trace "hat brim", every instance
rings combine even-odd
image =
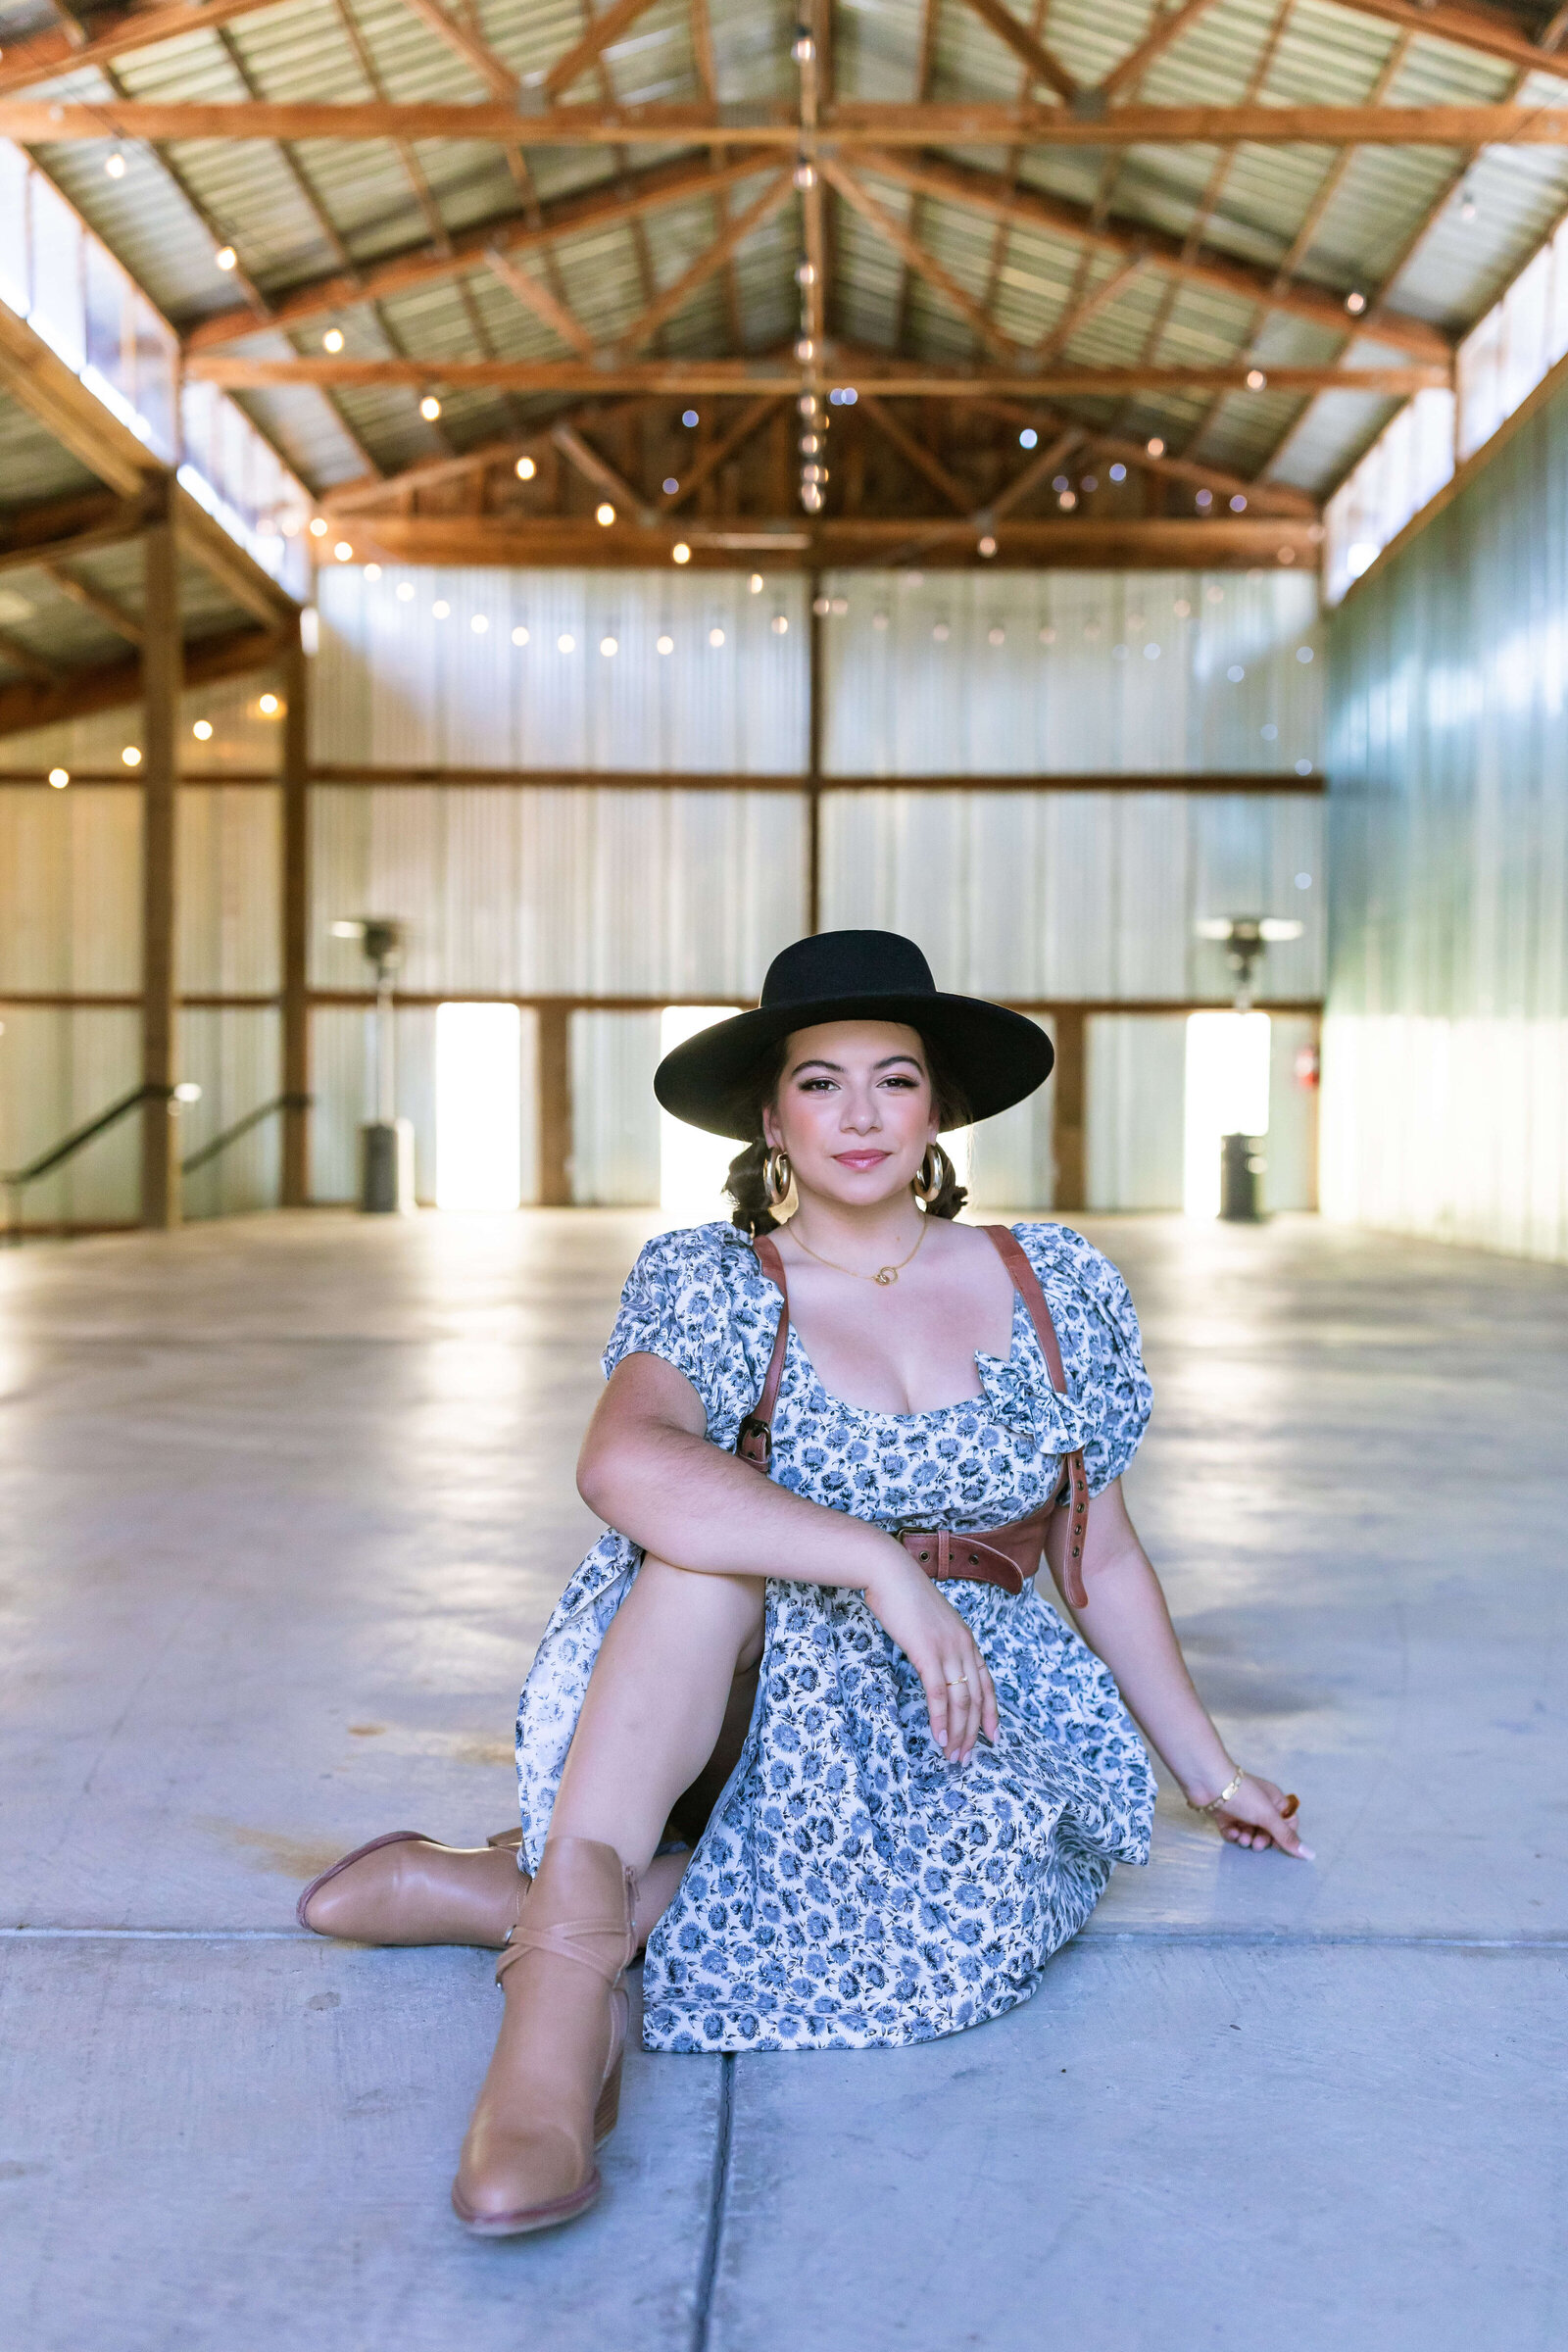
[[[698,1033],[668,1054],[656,1070],[654,1089],[660,1104],[682,1122],[742,1143],[756,1140],[743,1090],[766,1052],[791,1033],[830,1021],[867,1018],[914,1027],[936,1048],[963,1092],[973,1120],[992,1117],[1032,1094],[1048,1077],[1055,1059],[1051,1040],[1033,1019],[986,1001],[936,992],[837,997],[754,1009],[729,1018]]]

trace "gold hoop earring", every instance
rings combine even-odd
[[[792,1171],[788,1157],[781,1148],[773,1147],[765,1152],[762,1171],[764,1188],[769,1207],[778,1208],[787,1198],[792,1182]]]
[[[928,1146],[911,1188],[917,1199],[929,1206],[937,1200],[947,1185],[953,1181],[955,1172],[945,1149],[939,1144]]]

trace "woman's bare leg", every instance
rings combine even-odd
[[[675,1802],[706,1770],[726,1728],[737,1677],[755,1667],[761,1650],[764,1590],[761,1580],[688,1572],[646,1557],[631,1591],[612,1621],[593,1670],[556,1800],[551,1833],[585,1837],[611,1844],[639,1875],[648,1869]]]
[[[684,1856],[654,1859],[672,1806],[712,1758],[734,1699],[737,1674],[756,1662],[763,1636],[763,1586],[760,1580],[691,1573],[646,1557],[631,1591],[613,1617],[595,1663],[556,1800],[538,1895],[543,1892],[556,1840],[585,1840],[560,1849],[574,1856],[608,1848],[640,1876],[651,1871],[674,1892]],[[454,2196],[465,2218],[504,2215],[575,2194],[592,2142],[591,2115],[614,2045],[614,2012],[602,1976],[552,1949],[529,1948],[507,1970],[501,2031],[466,2139]]]

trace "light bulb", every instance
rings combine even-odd
[[[1146,445],[1147,456],[1156,459],[1163,457],[1165,451],[1165,442],[1160,438],[1156,436],[1149,439]]]
[[[519,625],[512,630],[512,641],[514,645],[520,648],[526,646],[530,640],[530,634],[526,626]]]
[[[603,527],[609,527],[615,522],[615,508],[607,500],[598,505],[595,515],[596,521]]]
[[[104,169],[106,175],[115,180],[122,178],[126,172],[126,160],[122,152],[117,148],[105,160]]]
[[[713,626],[709,633],[709,643],[710,648],[717,649],[723,646],[725,642],[725,632],[721,627]]]
[[[351,562],[354,551],[351,543],[340,541],[335,544],[333,551],[335,559],[341,563]]]
[[[1266,388],[1267,378],[1263,370],[1254,368],[1248,370],[1246,381],[1249,390],[1259,391]]]
[[[618,642],[612,635],[608,635],[601,639],[599,649],[602,656],[606,658],[613,658],[618,652]]]
[[[278,695],[270,691],[262,694],[259,699],[258,708],[262,714],[269,717],[277,715],[282,707]]]
[[[1033,427],[1025,427],[1019,433],[1018,438],[1019,446],[1026,450],[1032,450],[1038,445],[1038,433]]]
[[[329,527],[325,517],[318,515],[313,517],[308,525],[311,536],[318,538],[324,537]]]
[[[672,654],[674,650],[674,639],[666,633],[660,636],[656,642],[656,652],[662,657],[666,657]]]
[[[193,723],[192,733],[196,740],[204,742],[211,740],[214,731],[211,722],[205,719],[200,719]]]
[[[689,545],[683,542],[677,542],[671,551],[673,562],[677,564],[683,565],[689,563],[691,556],[691,550]]]
[[[127,746],[122,749],[121,757],[122,762],[126,767],[133,768],[140,764],[142,755],[140,749],[134,746]]]
[[[531,457],[523,456],[516,461],[514,470],[518,480],[527,481],[534,479],[536,471],[536,463]]]
[[[683,425],[689,428],[695,428],[700,422],[699,413],[694,409],[688,409],[683,412],[681,420]]]
[[[329,354],[340,354],[344,348],[345,338],[341,329],[335,326],[325,331],[322,337],[322,348]]]
[[[433,422],[440,417],[442,411],[440,399],[432,393],[427,393],[419,400],[419,412],[424,420]]]
[[[223,245],[217,250],[214,257],[216,267],[220,270],[226,272],[234,270],[237,263],[237,253],[231,245]]]
[[[66,788],[71,781],[69,771],[62,767],[56,766],[48,772],[48,782],[51,787],[58,790]]]

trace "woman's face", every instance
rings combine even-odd
[[[787,1152],[799,1188],[848,1205],[866,1206],[884,1201],[910,1185],[937,1131],[930,1080],[921,1040],[913,1028],[869,1020],[846,1020],[802,1030],[789,1036],[775,1105],[763,1114],[766,1141]]]

